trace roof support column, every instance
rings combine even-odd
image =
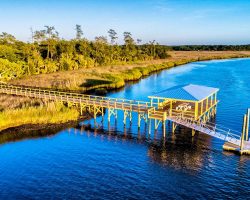
[[[203,112],[203,100],[201,103],[201,115]]]
[[[198,113],[198,102],[195,102],[195,121],[197,119]]]
[[[169,115],[172,116],[172,100],[170,100],[170,110]]]
[[[210,108],[213,104],[213,96],[214,95],[210,96]]]
[[[208,97],[206,100],[206,112],[208,109]]]

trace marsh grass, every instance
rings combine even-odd
[[[36,75],[25,77],[21,79],[11,80],[10,83],[18,85],[29,86],[33,86],[44,88],[50,88],[64,90],[78,90],[82,92],[85,92],[89,90],[93,90],[102,88],[107,89],[116,89],[120,88],[124,86],[126,81],[133,81],[138,80],[144,76],[147,76],[154,72],[165,69],[192,62],[199,61],[215,59],[222,59],[235,58],[248,57],[250,56],[250,52],[246,51],[170,51],[169,53],[171,56],[169,58],[160,60],[153,60],[141,62],[135,62],[130,64],[122,65],[96,66],[89,67],[85,69],[81,69],[68,71],[62,71],[49,74],[44,74]]]
[[[13,109],[29,107],[34,107],[42,105],[45,103],[43,100],[39,99],[37,99],[26,97],[12,95],[0,94],[0,112],[5,111],[3,110]]]
[[[77,120],[79,116],[79,112],[76,109],[72,108],[65,107],[63,104],[59,103],[49,103],[45,105],[41,105],[37,107],[28,107],[13,109],[3,110],[5,111],[0,112],[0,131],[10,127],[14,127],[26,124],[35,124],[62,123],[73,120]]]
[[[125,85],[126,81],[135,81],[154,72],[192,62],[215,59],[223,59],[247,57],[250,57],[250,52],[242,51],[191,51],[173,51],[168,53],[172,56],[171,57],[163,60],[155,60],[144,62],[138,62],[128,65],[95,66],[91,68],[60,72],[30,76],[22,79],[13,80],[9,83],[13,84],[27,86],[68,90],[77,90],[84,92],[91,90],[99,91],[99,93],[106,93],[107,90],[121,88]],[[35,124],[62,123],[73,120],[77,120],[79,116],[79,112],[75,109],[66,107],[61,104],[47,103],[40,100],[23,97],[19,97],[8,95],[0,95],[0,131],[7,128],[28,124]]]

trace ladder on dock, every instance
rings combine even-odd
[[[186,118],[175,116],[171,117],[168,117],[168,119],[180,125],[182,125],[189,128],[206,134],[216,138],[220,139],[224,141],[235,145],[240,146],[241,140],[241,133],[218,125],[207,122],[208,123],[204,123],[188,118]]]

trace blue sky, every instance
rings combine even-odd
[[[85,37],[93,40],[95,36],[107,35],[107,29],[114,28],[118,34],[121,43],[123,31],[130,31],[135,38],[140,38],[144,42],[155,40],[162,44],[176,45],[183,44],[250,44],[250,0],[57,0],[0,0],[0,32],[7,32],[12,34],[18,39],[26,41],[30,40],[30,28],[37,30],[43,29],[44,25],[55,26],[62,38],[69,39],[75,37],[75,24],[81,24]]]

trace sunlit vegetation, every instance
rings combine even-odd
[[[8,109],[1,112],[0,113],[0,131],[10,127],[14,127],[26,124],[35,124],[62,123],[67,122],[73,120],[77,120],[79,116],[79,112],[76,109],[72,108],[65,107],[64,105],[57,103],[50,103],[46,105],[42,105],[35,107],[26,107],[14,109]]]
[[[23,77],[22,79],[16,79],[10,80],[10,84],[20,85],[24,85],[26,86],[58,89],[69,90],[79,90],[82,92],[93,89],[98,90],[101,88],[107,90],[112,89],[119,88],[124,86],[126,81],[133,81],[137,80],[154,72],[164,69],[169,69],[169,68],[188,63],[198,61],[216,59],[250,57],[250,51],[170,51],[167,53],[171,56],[165,59],[161,59],[145,61],[135,62],[131,64],[121,65],[116,65],[98,66],[90,68],[85,68],[73,70],[65,71],[60,71],[52,73],[35,75]]]
[[[91,41],[83,37],[83,32],[80,25],[76,25],[76,37],[71,40],[65,40],[59,37],[59,34],[53,26],[45,26],[43,30],[32,31],[32,42],[28,43],[16,40],[16,39],[13,35],[3,32],[0,36],[0,79],[4,80],[8,80],[30,75],[52,73],[52,72],[74,70],[99,66],[131,63],[141,61],[156,59],[162,59],[168,57],[167,53],[168,47],[160,45],[154,41],[146,44],[141,44],[141,39],[134,40],[130,32],[124,32],[123,35],[124,45],[118,45],[117,42],[118,36],[114,29],[110,29],[107,33],[109,37],[101,36],[95,37],[95,41]]]
[[[13,127],[17,127],[28,124],[39,125],[41,126],[45,124],[59,124],[77,120],[79,117],[79,111],[74,107],[70,108],[63,104],[59,103],[47,102],[43,100],[26,97],[8,95],[0,94],[0,132],[8,128]]]
[[[184,46],[172,47],[160,45],[154,41],[143,44],[139,38],[135,40],[130,32],[123,32],[123,44],[118,44],[118,35],[115,30],[111,29],[107,32],[108,37],[104,36],[98,36],[92,41],[85,39],[80,25],[76,25],[76,34],[75,38],[71,40],[67,40],[60,38],[59,34],[54,27],[45,26],[43,30],[32,31],[32,42],[26,42],[19,41],[13,36],[7,33],[0,34],[0,81],[7,81],[11,84],[27,86],[69,90],[79,90],[83,92],[90,90],[94,90],[100,94],[104,94],[110,89],[120,88],[124,86],[127,81],[133,81],[141,78],[159,70],[166,69],[191,62],[206,60],[243,57],[250,57],[250,51],[223,51],[226,50],[249,50],[249,46]],[[46,103],[41,100],[29,99],[25,97],[17,97],[4,95],[0,95],[0,131],[12,127],[28,124],[45,124],[54,123],[58,124],[77,119],[79,118],[79,112],[74,108],[68,108],[61,104]]]

